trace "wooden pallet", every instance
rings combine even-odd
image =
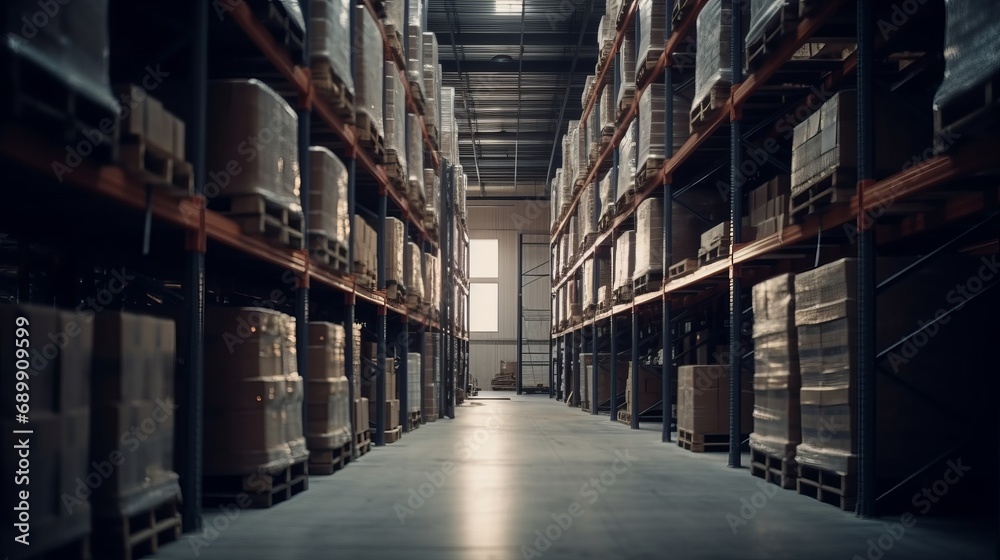
[[[132,514],[96,515],[93,521],[94,534],[91,542],[94,552],[94,558],[107,559],[133,560],[157,553],[161,545],[178,540],[182,533],[182,518],[178,508],[180,496],[172,495],[156,504]]]
[[[383,163],[385,156],[385,149],[384,138],[379,134],[375,120],[371,118],[365,110],[356,110],[356,122],[355,127],[358,143],[373,156],[375,163]]]
[[[625,115],[631,108],[635,96],[636,90],[634,85],[625,86],[622,100],[618,103],[615,116],[616,126],[621,125]]]
[[[972,88],[958,96],[948,104],[934,111],[935,149],[938,154],[949,149],[956,139],[962,136],[974,136],[988,130],[996,129],[1000,118],[1000,74],[987,79],[985,83]]]
[[[327,102],[335,114],[339,115],[343,121],[349,124],[355,123],[355,109],[353,95],[340,76],[338,76],[328,60],[313,58],[311,62],[311,75],[312,83],[318,96]]]
[[[128,173],[139,178],[147,185],[154,186],[174,187],[189,195],[193,194],[194,179],[193,166],[189,163],[177,158],[171,153],[146,142],[145,138],[140,135],[125,134],[121,136],[118,152],[119,161]]]
[[[678,446],[690,451],[699,453],[709,451],[727,451],[729,448],[729,434],[697,434],[688,430],[678,429]]]
[[[636,175],[636,189],[641,190],[645,188],[649,181],[660,174],[664,161],[662,157],[656,156],[652,156],[643,162]]]
[[[784,4],[782,8],[775,12],[764,24],[762,33],[752,41],[747,41],[745,52],[748,68],[754,70],[760,67],[767,57],[780,42],[781,38],[795,30],[799,21],[799,9],[798,2],[789,2]]]
[[[410,431],[417,429],[421,424],[421,411],[413,411],[408,413],[409,427]]]
[[[620,196],[616,202],[615,211],[615,215],[619,216],[623,214],[633,206],[635,198],[635,193],[634,189],[630,189]]]
[[[366,273],[360,273],[356,271],[360,263],[355,262],[355,272],[354,276],[356,285],[359,287],[370,290],[374,290],[378,287],[375,278]]]
[[[402,432],[402,426],[397,426],[390,430],[385,430],[385,443],[390,444],[398,442],[401,438]]]
[[[352,442],[350,441],[337,448],[327,449],[310,450],[308,469],[309,475],[331,475],[335,472],[342,469],[352,461]]]
[[[269,508],[279,503],[286,501],[308,489],[309,463],[309,454],[292,461],[289,466],[278,469],[263,469],[259,472],[246,475],[221,475],[204,477],[203,485],[204,489],[203,504],[208,507],[238,503],[245,503],[249,499],[249,508]]]
[[[610,310],[612,306],[612,302],[607,299],[606,300],[599,302],[597,307],[598,313],[604,313]]]
[[[358,452],[359,457],[368,453],[371,449],[371,431],[367,429],[358,434],[355,434],[355,442]]]
[[[662,49],[658,50],[650,49],[649,58],[637,61],[636,66],[636,83],[642,83],[647,74],[654,70],[658,62]]]
[[[617,414],[617,421],[626,425],[631,426],[631,420],[632,416],[630,412],[626,410],[620,410]]]
[[[698,269],[699,263],[697,259],[687,258],[673,265],[668,268],[668,280],[681,277],[691,273]]]
[[[426,115],[426,102],[422,88],[422,87],[418,82],[410,81],[409,84],[410,91],[419,115]]]
[[[849,204],[852,198],[856,193],[856,169],[844,167],[837,167],[817,179],[811,181],[808,187],[797,187],[791,196],[790,215],[793,220],[805,216],[814,214],[833,205]]]
[[[699,249],[698,260],[701,267],[716,261],[722,258],[728,257],[730,253],[730,243],[729,239],[725,239],[718,244],[706,250]]]
[[[336,240],[330,238],[323,234],[317,233],[309,233],[309,248],[310,256],[328,268],[346,274],[349,272],[349,256],[348,247]]]
[[[731,83],[721,80],[712,86],[708,94],[695,105],[691,108],[691,117],[690,121],[692,134],[701,131],[708,123],[722,108],[729,99],[731,91]]]
[[[655,272],[650,272],[640,277],[633,280],[632,292],[634,296],[636,296],[652,292],[659,290],[662,285],[662,271],[657,271]]]
[[[796,489],[797,465],[794,459],[781,458],[751,448],[751,461],[750,470],[752,475],[785,489]]]
[[[615,21],[616,29],[620,29],[623,24],[632,4],[638,0],[622,0],[622,2],[618,14],[615,14]]]
[[[807,496],[827,504],[833,505],[845,511],[851,511],[855,510],[856,490],[856,475],[852,473],[844,474],[825,470],[805,465],[799,464],[797,468],[796,487],[798,494]]]
[[[411,294],[406,296],[406,305],[409,310],[414,311],[419,311],[422,305],[422,299],[419,295]]]
[[[387,301],[394,303],[405,305],[406,301],[406,295],[405,288],[393,280],[388,280],[386,283],[386,297]]]
[[[632,286],[623,286],[613,291],[612,299],[614,304],[617,305],[627,303],[633,301],[633,293]]]
[[[613,213],[609,211],[601,216],[598,222],[598,231],[602,233],[607,231],[614,219]]]
[[[299,249],[303,249],[302,212],[290,209],[268,197],[258,194],[235,195],[237,196],[217,197],[213,202],[213,208],[236,222],[244,233],[265,238],[283,246]]]
[[[394,55],[399,60],[405,61],[406,59],[404,51],[404,35],[398,26],[394,23],[385,25],[385,29],[389,48]]]

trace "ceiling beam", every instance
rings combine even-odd
[[[497,33],[456,33],[454,39],[458,45],[467,46],[505,46],[518,44],[521,33],[499,32]],[[554,33],[526,33],[524,35],[524,46],[563,46],[576,38],[567,39],[564,34]],[[439,46],[451,46],[452,36],[443,34],[439,39]]]
[[[460,64],[453,60],[445,60],[440,61],[443,73],[458,72],[460,67],[462,72],[467,74],[482,73],[503,73],[518,74],[518,62],[499,62],[476,60],[464,60]],[[529,73],[562,74],[569,73],[573,63],[573,56],[562,59],[552,60],[525,60],[520,72]],[[580,64],[593,66],[596,62],[596,57],[580,58]]]

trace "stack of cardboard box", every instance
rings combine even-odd
[[[729,365],[688,365],[678,367],[678,386],[677,423],[680,439],[688,438],[693,442],[704,442],[703,436],[729,434],[729,402],[730,388]],[[751,376],[743,376],[742,381],[742,390],[740,422],[740,434],[748,433],[752,428],[753,393]]]
[[[307,440],[311,465],[319,462],[315,460],[324,455],[316,452],[341,448],[352,441],[349,392],[349,382],[346,376],[344,358],[346,341],[344,328],[338,324],[323,322],[312,322],[308,324],[309,364],[307,403]]]
[[[788,224],[789,196],[790,183],[787,175],[779,175],[763,185],[751,191],[749,197],[749,224],[755,228],[755,239],[761,239],[784,229]]]

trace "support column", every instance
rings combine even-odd
[[[618,374],[617,370],[618,366],[618,351],[617,336],[618,338],[617,318],[613,313],[610,320],[610,348],[611,362],[609,367],[610,373],[610,420],[613,422],[617,421],[617,409],[619,405],[617,395],[620,389],[618,386]]]
[[[742,347],[741,343],[742,323],[742,284],[738,267],[730,267],[730,342],[729,433],[730,439],[728,467],[739,468],[741,464],[741,455],[740,451],[741,437],[740,415],[741,405]],[[730,216],[731,244],[738,244],[742,242],[742,178],[740,172],[742,149],[742,128],[737,107],[731,124],[730,153],[731,157],[730,172]],[[742,82],[742,64],[743,45],[741,9],[744,3],[742,0],[731,0],[732,19],[731,28],[731,60],[734,89]]]
[[[375,431],[373,439],[374,445],[379,446],[385,445],[385,429],[386,375],[385,366],[387,355],[387,307],[383,305],[378,308],[376,331],[377,343],[377,351],[375,371],[376,375],[376,403],[369,403],[369,407],[375,407]],[[383,293],[386,288],[386,256],[385,251],[387,208],[387,195],[384,191],[379,193],[379,200],[377,258],[377,289]],[[399,382],[397,377],[397,387]]]
[[[672,354],[673,344],[671,326],[671,302],[669,294],[665,293],[662,299],[661,336],[662,358],[662,390],[663,422],[661,440],[668,443],[671,441],[672,405],[673,388],[671,383],[673,366]],[[674,127],[673,77],[671,64],[664,69],[665,113],[665,162],[673,157]],[[664,211],[663,280],[665,285],[672,265],[672,219],[673,197],[671,184],[667,183],[663,185]],[[666,0],[666,19],[665,28],[669,38],[672,28],[671,23],[674,0]]]
[[[637,310],[633,308],[631,317],[632,323],[632,331],[631,364],[630,371],[631,387],[630,398],[632,404],[630,426],[633,429],[639,429],[639,416],[641,411],[638,405],[639,397],[639,337],[640,333],[639,320],[639,316]]]

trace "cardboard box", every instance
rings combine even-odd
[[[119,101],[123,109],[128,109],[124,113],[124,119],[119,119],[119,130],[122,135],[144,136],[145,126],[147,93],[140,86],[129,84],[119,84],[112,88],[115,96]]]
[[[678,429],[692,432],[697,435],[729,434],[729,367],[725,365],[716,365],[702,366],[679,366],[678,371],[678,400],[677,405]],[[749,434],[752,430],[752,415],[754,399],[752,388],[752,376],[744,375],[741,379],[742,383],[741,408],[740,420],[741,424],[740,434]]]
[[[360,434],[369,430],[369,399],[365,398],[355,399],[355,433]]]

